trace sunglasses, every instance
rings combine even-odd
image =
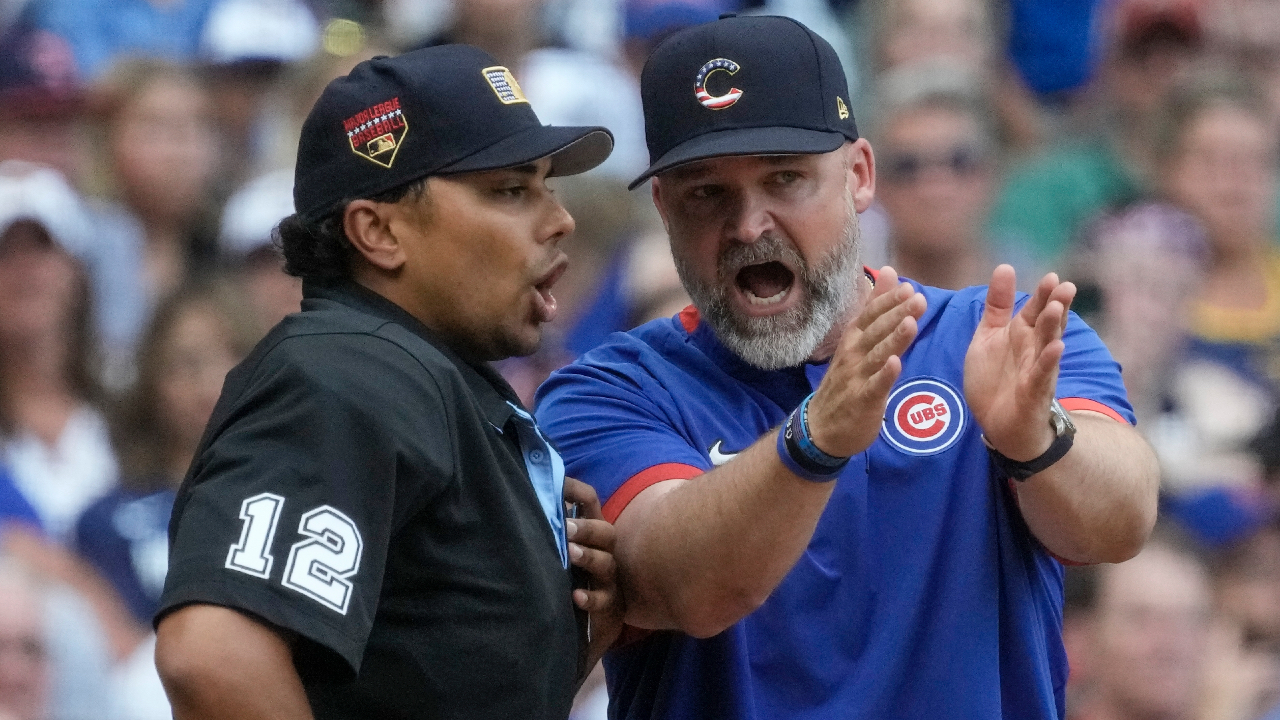
[[[987,162],[987,153],[982,149],[973,145],[957,145],[946,151],[930,154],[906,151],[890,153],[878,163],[881,177],[891,183],[908,184],[916,182],[927,169],[934,167],[949,170],[953,176],[960,178],[971,177],[983,169]]]

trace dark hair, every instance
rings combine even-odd
[[[273,232],[273,242],[280,250],[285,259],[284,272],[295,277],[320,281],[333,281],[349,278],[351,273],[351,260],[356,251],[345,234],[344,213],[347,205],[357,199],[366,199],[382,203],[395,203],[410,195],[416,202],[427,196],[427,177],[364,198],[352,198],[344,200],[320,220],[309,223],[296,213],[283,219]]]
[[[116,407],[112,422],[112,437],[121,468],[121,485],[138,491],[150,492],[182,478],[166,478],[176,441],[164,418],[160,386],[168,369],[164,353],[182,318],[191,310],[210,311],[221,325],[233,352],[240,357],[246,356],[263,333],[245,301],[243,289],[231,278],[214,276],[194,285],[183,286],[161,303],[153,315],[137,351],[138,379],[125,398]]]
[[[90,277],[82,262],[56,243],[46,227],[37,221],[23,219],[17,221],[0,231],[0,241],[6,239],[9,233],[20,227],[29,229],[39,234],[50,247],[67,258],[74,268],[75,278],[68,309],[67,332],[62,338],[67,342],[67,351],[63,361],[62,375],[68,389],[80,401],[96,406],[104,400],[98,377],[100,359],[96,351],[95,315]],[[4,373],[0,371],[0,437],[19,431],[11,397],[12,391],[4,381]],[[0,366],[5,362],[4,353],[0,352]]]
[[[1268,106],[1262,91],[1246,78],[1220,72],[1213,72],[1195,77],[1174,87],[1165,99],[1155,129],[1155,150],[1158,160],[1167,161],[1176,157],[1181,150],[1181,144],[1188,129],[1208,111],[1222,107],[1238,109],[1252,116],[1265,125],[1269,120]]]

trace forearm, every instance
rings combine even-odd
[[[836,483],[818,483],[799,478],[786,469],[776,454],[776,432],[770,432],[727,464],[687,482],[672,481],[649,488],[636,497],[617,520],[617,556],[627,604],[627,623],[650,629],[677,629],[698,637],[713,636],[758,607],[788,573],[806,547]]]
[[[164,618],[157,631],[156,664],[177,720],[313,720],[310,706],[294,666],[289,644],[274,630],[234,610],[210,605],[192,605],[180,609]]]
[[[1134,556],[1140,549],[1155,523],[1159,477],[1158,464],[1150,447],[1134,428],[1097,413],[1075,410],[1070,415],[1078,428],[1073,447],[1059,462],[1017,486],[1019,506],[1028,526],[1045,547],[1061,558],[1081,563],[1120,562]]]

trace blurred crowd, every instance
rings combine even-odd
[[[512,69],[544,124],[606,125],[617,138],[613,156],[593,173],[560,181],[557,192],[578,222],[566,245],[573,267],[555,289],[561,310],[537,355],[500,362],[500,370],[527,400],[547,373],[617,331],[678,312],[687,304],[646,191],[624,188],[647,164],[637,78],[649,51],[672,31],[728,12],[784,14],[806,23],[836,47],[853,85],[853,114],[877,153],[877,204],[861,217],[864,262],[934,286],[982,285],[997,262],[1014,264],[1024,288],[1051,269],[1079,285],[1075,309],[1099,330],[1120,363],[1140,425],[1162,459],[1162,521],[1149,547],[1127,564],[1068,569],[1063,631],[1071,664],[1068,715],[1079,720],[1280,720],[1280,29],[1278,0],[0,0],[0,720],[145,720],[170,717],[152,662],[151,615],[164,580],[171,504],[228,371],[277,320],[299,307],[301,284],[283,273],[271,230],[292,208],[292,166],[301,121],[324,85],[366,58],[451,41],[479,45]],[[605,700],[598,675],[583,690],[574,718],[602,718]]]

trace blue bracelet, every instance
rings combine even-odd
[[[807,420],[807,408],[813,396],[811,393],[802,402],[797,411],[799,415],[799,425],[800,431],[797,435],[797,444],[806,457],[821,466],[828,467],[843,467],[850,458],[834,456],[823,451],[812,441],[810,429]]]
[[[807,405],[811,395],[790,415],[778,434],[777,451],[782,462],[791,472],[804,479],[816,482],[825,482],[834,480],[843,470],[850,459],[832,456],[820,450],[813,442],[808,432],[807,419]]]

